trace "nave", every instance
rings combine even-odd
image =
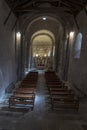
[[[0,130],[63,130],[87,130],[87,59],[87,0],[30,0],[0,0]],[[53,70],[58,75],[52,74],[46,74],[44,70]],[[35,71],[38,71],[38,74],[30,74],[34,67]]]

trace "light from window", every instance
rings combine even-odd
[[[81,49],[82,39],[82,35],[83,34],[79,33],[76,38],[75,47],[75,51],[74,58],[80,58]]]

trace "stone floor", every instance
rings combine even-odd
[[[44,75],[43,73],[39,73],[39,76],[37,86],[35,102],[34,109],[33,111],[29,110],[28,111],[22,110],[24,111],[13,110],[9,110],[8,107],[8,99],[7,99],[1,104],[0,105],[0,130],[87,130],[87,99],[81,99],[80,101],[80,105],[79,110],[78,112],[74,111],[65,110],[53,111],[52,112],[49,98],[49,94],[45,83]]]

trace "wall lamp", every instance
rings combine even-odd
[[[74,32],[70,32],[70,38],[73,38],[74,34]]]
[[[20,39],[21,35],[21,33],[19,32],[16,33],[17,39]]]

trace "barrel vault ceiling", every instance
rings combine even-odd
[[[44,29],[49,30],[54,34],[56,43],[55,45],[57,46],[57,42],[58,44],[61,37],[63,34],[62,21],[60,25],[60,21],[56,21],[55,19],[48,15],[48,16],[45,17],[48,18],[44,21],[42,18],[42,14],[40,17],[40,18],[33,20],[30,24],[28,28],[29,21],[31,17],[29,17],[30,13],[31,15],[35,13],[35,17],[37,13],[44,14],[46,13],[51,14],[51,12],[53,17],[54,17],[56,11],[59,19],[59,16],[62,20],[63,22],[63,26],[64,24],[65,26],[68,20],[71,25],[72,28],[73,22],[71,18],[70,20],[70,16],[74,18],[79,14],[81,10],[85,10],[86,14],[87,12],[87,0],[5,0],[8,5],[12,11],[9,11],[14,13],[16,17],[20,19],[20,18],[23,19],[19,21],[21,21],[21,27],[23,28],[25,25],[25,31],[27,26],[27,30],[26,32],[28,37],[28,33],[29,35],[29,39],[31,35],[32,34],[39,30]],[[45,32],[44,34],[46,35],[40,35],[34,39],[32,44],[33,46],[33,56],[40,55],[45,56],[49,55],[49,52],[53,51],[52,48],[53,48],[52,45],[53,45],[51,40]],[[77,23],[76,21],[77,28],[79,28]],[[26,24],[22,24],[22,22],[25,23],[26,21]],[[9,16],[10,13],[7,15]],[[68,24],[66,25],[68,26]],[[23,16],[25,17],[22,17]]]
[[[47,9],[52,10],[59,9],[59,8],[65,12],[63,13],[67,13],[71,15],[75,16],[83,9],[85,9],[86,11],[87,0],[5,0],[11,9],[17,17],[21,17],[20,16],[28,13],[32,11],[43,10],[43,11]]]

